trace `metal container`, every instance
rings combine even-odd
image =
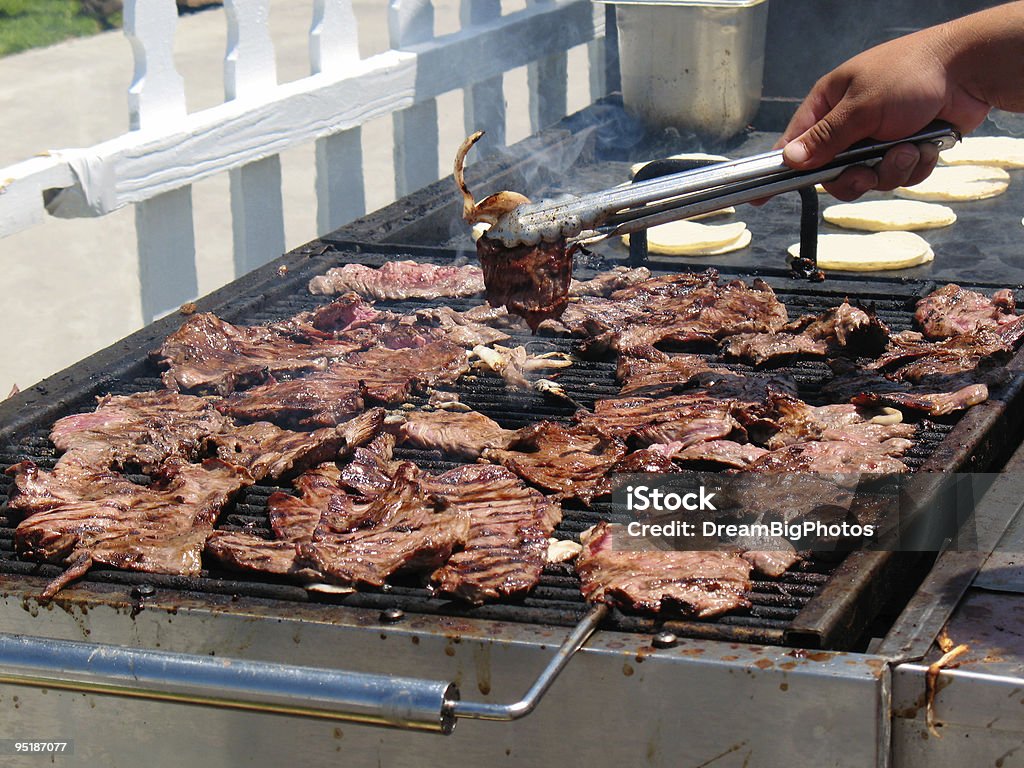
[[[621,0],[615,1],[623,98],[625,107],[652,125],[691,131],[708,140],[723,140],[743,131],[757,111],[762,89],[768,10],[768,0]]]

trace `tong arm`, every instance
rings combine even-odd
[[[575,237],[588,230],[603,236],[625,233],[728,206],[835,179],[850,165],[878,162],[890,148],[903,143],[934,143],[940,150],[951,148],[961,137],[950,125],[937,120],[915,135],[900,140],[863,142],[838,155],[825,166],[810,170],[794,170],[783,163],[781,149],[584,195],[568,201],[523,204],[503,216],[487,233],[487,237],[500,240],[505,247],[532,246],[540,242]]]

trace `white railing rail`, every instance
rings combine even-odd
[[[229,39],[224,60],[225,103],[190,114],[186,110],[184,85],[173,61],[176,9],[174,0],[125,0],[123,25],[134,55],[135,71],[129,92],[130,132],[92,147],[55,151],[0,170],[0,238],[45,223],[48,217],[98,217],[128,205],[135,205],[143,317],[148,320],[195,297],[198,291],[191,186],[216,174],[229,173],[235,274],[242,274],[285,252],[280,153],[296,145],[316,142],[317,227],[323,234],[366,212],[360,128],[367,121],[390,114],[394,123],[395,194],[404,195],[440,178],[437,97],[454,90],[464,90],[466,131],[482,128],[490,131],[493,148],[505,143],[505,108],[502,74],[528,65],[530,125],[536,130],[566,114],[567,50],[588,43],[591,99],[604,94],[604,7],[589,0],[527,0],[525,9],[502,15],[501,0],[461,0],[461,30],[436,37],[431,0],[389,0],[388,15],[391,50],[361,60],[352,0],[315,0],[309,36],[310,76],[279,85],[268,24],[270,0],[224,0]]]

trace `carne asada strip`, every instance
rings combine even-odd
[[[528,592],[538,583],[546,561],[549,539],[562,517],[560,507],[535,490],[525,487],[518,477],[502,467],[483,465],[466,465],[430,479],[425,484],[451,508],[467,513],[471,523],[464,549],[453,554],[446,564],[431,575],[431,582],[438,591],[454,595],[474,604]]]
[[[531,484],[552,492],[560,499],[576,498],[589,505],[592,499],[611,492],[610,480],[605,475],[627,452],[623,442],[614,438],[606,438],[586,431],[580,427],[570,427],[545,421],[521,429],[507,449],[484,449],[482,458],[500,464]]]
[[[72,565],[71,571],[49,584],[42,596],[51,598],[71,578],[82,574],[94,563],[143,572],[196,576],[201,571],[201,554],[221,510],[235,493],[254,482],[246,470],[211,458],[198,465],[173,457],[163,465],[150,486],[135,485],[122,476],[106,471],[68,463],[48,474],[26,461],[13,467],[18,492],[25,492],[11,506],[34,511],[15,529],[15,546],[20,556],[34,560]],[[48,486],[50,493],[39,494],[39,486]]]
[[[1019,320],[1013,293],[1010,289],[997,290],[990,298],[976,292],[965,289],[955,284],[947,284],[917,302],[914,318],[928,339],[940,339],[963,334],[972,334],[984,329],[996,331]]]
[[[626,540],[624,526],[602,522],[580,534],[583,549],[576,561],[576,568],[581,580],[581,590],[588,601],[610,603],[628,610],[655,613],[679,610],[699,618],[708,618],[740,608],[750,608],[750,602],[745,596],[750,590],[750,563],[731,553],[716,551],[629,550]]]
[[[179,394],[169,391],[149,391],[125,396],[109,395],[97,398],[97,408],[94,412],[71,415],[55,421],[49,437],[58,450],[65,451],[64,458],[99,467],[120,469],[128,465],[137,465],[144,472],[152,471],[168,458],[174,456],[193,460],[201,457],[207,448],[211,438],[229,428],[230,422],[215,409],[212,399]]]
[[[404,423],[400,426],[398,434],[402,443],[426,450],[437,450],[446,455],[475,460],[488,448],[506,448],[516,435],[515,431],[502,428],[499,424],[483,414],[473,411],[462,413],[412,411],[406,414]]]
[[[339,294],[351,291],[363,297],[380,300],[435,299],[442,297],[471,297],[484,293],[483,275],[480,268],[474,265],[458,266],[442,266],[406,260],[385,262],[378,269],[358,264],[349,264],[329,269],[325,275],[316,276],[310,280],[309,289],[311,293],[321,295]]]

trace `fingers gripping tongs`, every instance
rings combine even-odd
[[[532,246],[542,241],[553,242],[563,237],[580,243],[592,243],[612,236],[630,233],[675,220],[833,180],[852,164],[876,164],[890,148],[902,143],[935,144],[940,150],[951,148],[960,138],[960,134],[950,125],[937,121],[914,135],[895,141],[870,141],[855,145],[824,166],[811,170],[793,170],[783,163],[781,149],[583,195],[574,199],[523,204],[503,215],[485,235],[510,248],[521,245]]]

